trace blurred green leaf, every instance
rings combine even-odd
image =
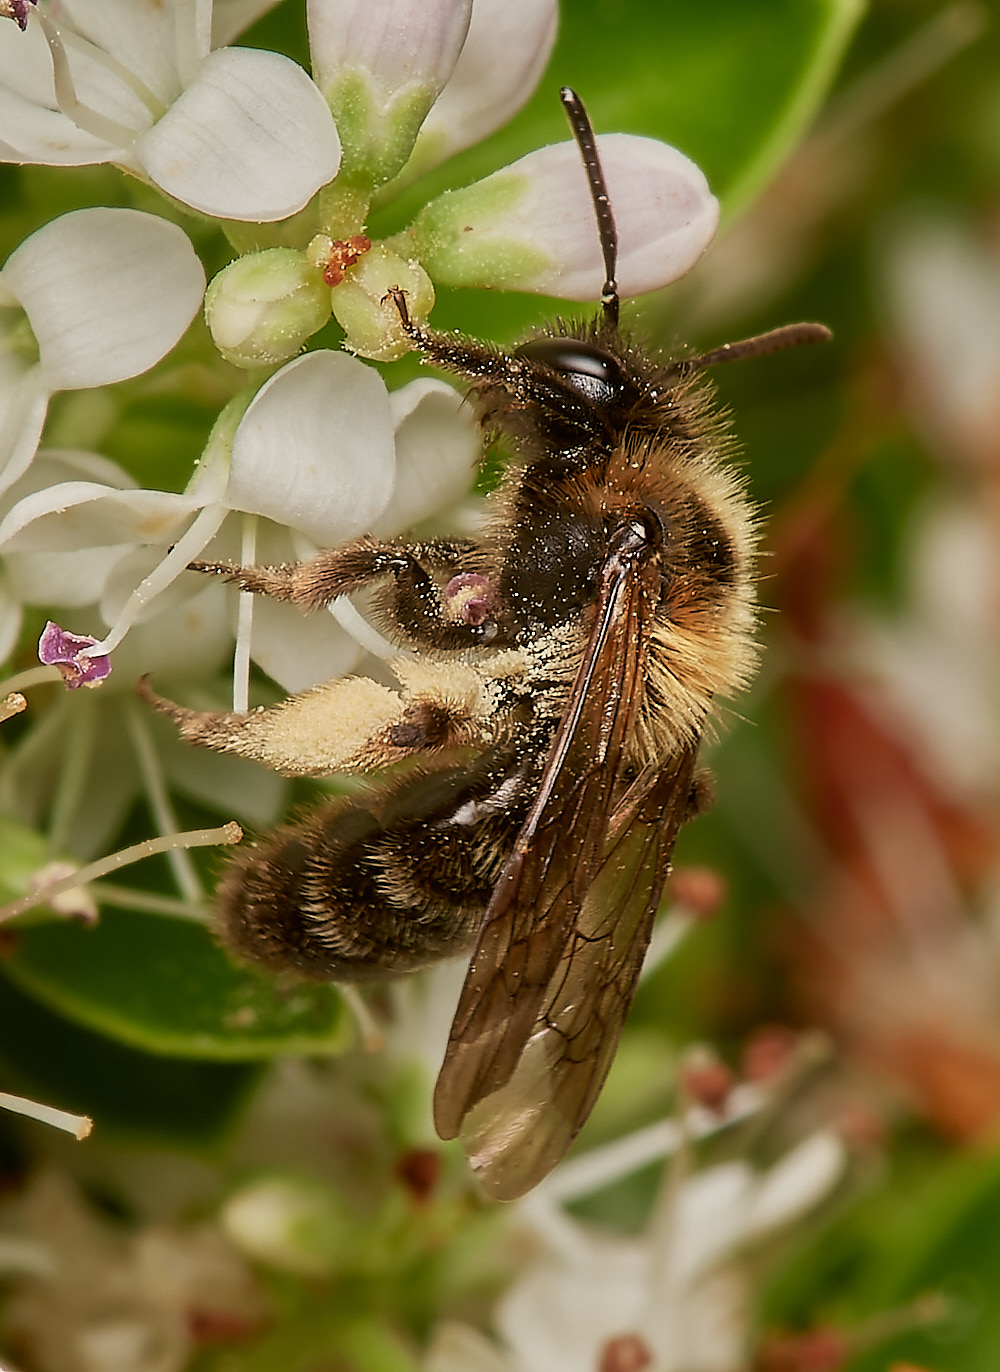
[[[260,1073],[258,1064],[230,1063],[203,1063],[142,1053],[90,1031],[49,1011],[0,976],[0,1073],[6,1088],[57,1107],[91,1116],[98,1131],[108,1128],[186,1145],[212,1143],[226,1130],[248,1096]]]
[[[271,975],[235,965],[217,945],[208,929],[198,924],[135,911],[105,910],[97,926],[88,929],[71,923],[51,923],[22,931],[14,955],[2,965],[6,977],[53,1009],[90,1028],[148,1052],[213,1060],[252,1061],[283,1054],[327,1054],[342,1051],[351,1039],[351,1025],[338,992],[331,985],[282,984]]]
[[[898,1359],[934,1368],[936,1372],[994,1372],[1000,1340],[1000,1308],[990,1297],[1000,1286],[1000,1154],[946,1156],[940,1147],[912,1146],[897,1157],[888,1183],[849,1211],[806,1251],[800,1248],[772,1283],[764,1323],[792,1327],[819,1319],[849,1330],[871,1328],[874,1344],[850,1361],[851,1372],[883,1372]],[[940,1317],[921,1328],[920,1311],[934,1312]],[[888,1334],[894,1326],[902,1330],[892,1338],[876,1337],[880,1327]]]
[[[419,181],[372,220],[376,235],[401,229],[431,197],[452,186],[467,184],[541,146],[570,137],[557,93],[562,85],[572,85],[584,100],[597,132],[621,131],[658,138],[676,145],[702,167],[728,218],[745,208],[802,137],[834,78],[840,60],[864,8],[864,0],[707,0],[697,5],[671,0],[656,5],[622,4],[617,0],[575,0],[561,9],[559,36],[549,67],[532,98],[512,122],[480,144],[461,153]],[[440,292],[434,323],[504,340],[512,337],[552,306],[550,302],[514,293]]]

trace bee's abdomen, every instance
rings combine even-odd
[[[357,980],[406,972],[466,949],[474,940],[485,908],[523,816],[524,804],[509,772],[452,768],[412,775],[376,794],[330,800],[295,824],[287,825],[236,858],[219,887],[222,940],[239,956],[312,978]]]

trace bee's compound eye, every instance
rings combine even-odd
[[[553,371],[586,397],[597,402],[606,402],[613,400],[624,382],[618,360],[605,350],[589,342],[558,336],[535,339],[515,349],[515,355],[540,362]]]

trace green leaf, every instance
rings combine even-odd
[[[850,1364],[851,1372],[883,1372],[900,1361],[955,1372],[994,1372],[1000,1340],[1000,1308],[987,1297],[1000,1286],[1000,1154],[946,1156],[941,1144],[911,1139],[898,1151],[887,1183],[855,1204],[818,1240],[792,1254],[771,1283],[764,1325],[807,1327],[819,1321],[862,1332],[861,1348]]]
[[[247,1098],[261,1071],[258,1064],[197,1062],[142,1053],[87,1030],[47,1010],[0,976],[0,1072],[5,1088],[57,1107],[91,1116],[99,1137],[105,1129],[191,1146],[212,1144],[224,1133]]]
[[[629,131],[663,139],[678,146],[702,167],[728,215],[734,214],[754,197],[803,135],[832,82],[845,49],[864,8],[864,0],[702,0],[696,5],[681,0],[627,7],[609,0],[579,0],[565,10],[564,32],[553,59],[551,77],[574,86],[585,99],[597,129]],[[532,103],[555,94],[547,78]]]
[[[22,931],[14,955],[2,967],[8,978],[56,1011],[103,1034],[149,1052],[204,1059],[252,1061],[285,1054],[328,1054],[342,1051],[351,1039],[351,1024],[334,986],[280,982],[271,975],[234,964],[202,925],[151,914],[108,909],[93,929],[70,923],[51,923]]]
[[[549,66],[531,100],[506,127],[423,177],[372,218],[371,229],[376,236],[400,231],[428,201],[448,188],[467,185],[542,145],[568,140],[569,130],[557,94],[567,84],[580,93],[597,132],[627,132],[658,138],[679,147],[704,170],[729,219],[746,208],[801,140],[835,77],[842,56],[864,9],[864,0],[653,0],[623,4],[618,0],[575,0],[561,9],[559,37]],[[433,319],[436,327],[454,327],[503,340],[516,336],[551,303],[509,293],[441,291]]]
[[[43,867],[47,860],[45,841],[41,835],[5,816],[0,816],[0,904],[19,898],[25,894],[34,875]]]
[[[557,93],[562,85],[572,85],[583,98],[597,132],[628,132],[659,138],[677,146],[700,165],[730,215],[748,203],[802,137],[834,79],[843,54],[864,9],[864,0],[703,0],[695,6],[684,0],[621,4],[619,0],[576,0],[562,9],[560,34],[550,65],[529,102],[510,123],[482,143],[455,156],[400,197],[395,215],[410,218],[428,198],[448,186],[464,185],[546,143],[566,141],[570,135]]]

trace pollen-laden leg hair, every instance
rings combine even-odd
[[[157,696],[144,679],[138,690],[148,703],[174,721],[184,740],[253,759],[289,776],[383,771],[381,780],[360,795],[329,800],[311,814],[246,847],[229,866],[219,888],[220,933],[226,945],[239,956],[312,977],[356,979],[404,972],[462,950],[474,938],[485,904],[525,812],[544,754],[531,732],[532,704],[522,654],[500,651],[485,666],[406,660],[394,664],[401,683],[399,692],[364,678],[335,679],[273,707],[244,714],[190,710]]]
[[[265,595],[307,611],[321,609],[340,596],[392,578],[377,594],[377,606],[388,630],[419,646],[446,649],[467,647],[497,638],[495,593],[480,565],[482,554],[470,540],[381,541],[365,536],[336,549],[326,550],[303,562],[273,566],[239,566],[231,563],[193,562],[190,570],[225,578],[245,591]]]
[[[213,750],[248,758],[286,776],[327,776],[339,773],[364,773],[420,757],[429,759],[450,749],[487,749],[506,737],[521,709],[524,657],[516,651],[503,651],[481,664],[400,659],[391,665],[401,684],[398,691],[366,677],[335,678],[269,707],[242,713],[192,710],[155,694],[146,677],[136,687],[143,700],[175,723],[182,740]]]

